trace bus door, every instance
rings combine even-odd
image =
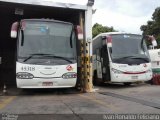
[[[96,61],[97,71],[97,77],[98,79],[102,79],[102,69],[101,56],[101,51],[98,47],[98,49],[96,49],[96,59],[97,63]]]
[[[109,59],[107,47],[107,45],[103,45],[101,49],[101,56],[103,61],[102,64],[102,69],[103,81],[105,82],[106,81],[110,81],[110,72]]]

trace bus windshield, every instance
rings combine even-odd
[[[23,61],[28,61],[28,58],[33,59],[34,59],[41,56],[42,57],[45,59],[45,58],[57,56],[54,58],[60,58],[72,59],[76,58],[76,44],[75,46],[76,39],[75,34],[73,29],[73,25],[68,23],[48,21],[33,21],[29,20],[29,21],[26,20],[21,22],[21,28],[20,32],[19,37],[18,54],[19,58],[24,58],[25,60]]]
[[[114,34],[116,35],[112,35],[112,47],[108,49],[112,49],[110,51],[111,57],[113,62],[123,63],[127,62],[125,63],[131,62],[131,64],[133,63],[137,64],[145,62],[149,62],[150,60],[149,61],[149,56],[147,48],[144,40],[142,40],[142,36],[141,35],[129,34]]]

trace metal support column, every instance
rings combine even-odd
[[[85,13],[85,31],[86,35],[85,36],[85,91],[88,92],[93,92],[93,88],[92,75],[92,21],[91,23],[92,19],[92,6],[88,6],[87,9],[87,11]]]

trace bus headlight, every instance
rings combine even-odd
[[[62,75],[63,80],[64,79],[77,78],[77,73],[71,72],[69,72]]]
[[[116,74],[123,74],[123,72],[119,70],[112,68],[111,67],[112,72],[114,72]]]
[[[16,74],[16,77],[19,79],[33,79],[35,77],[30,73],[24,72],[20,72]]]

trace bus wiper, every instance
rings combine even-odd
[[[39,56],[48,57],[59,58],[67,61],[71,63],[73,62],[67,58],[59,56],[55,56],[54,54],[42,54],[44,53],[40,54],[39,53],[37,54],[32,54],[23,61],[24,62],[25,62],[30,59],[34,56]]]
[[[36,53],[38,54],[30,54],[30,56],[26,58],[23,62],[25,62],[30,59],[34,56],[41,56],[52,55],[50,54],[42,54]]]
[[[131,58],[138,58],[134,56],[124,56],[126,57],[122,57],[119,59]]]
[[[132,59],[141,59],[147,62],[149,62],[149,59],[148,58],[136,57]]]
[[[149,62],[148,58],[139,57],[133,56],[127,56],[125,57],[121,57],[120,59],[130,58],[135,59],[142,59],[148,62]]]
[[[59,58],[67,61],[71,63],[73,62],[69,59],[64,57],[58,56],[53,56],[51,57],[58,58]]]

